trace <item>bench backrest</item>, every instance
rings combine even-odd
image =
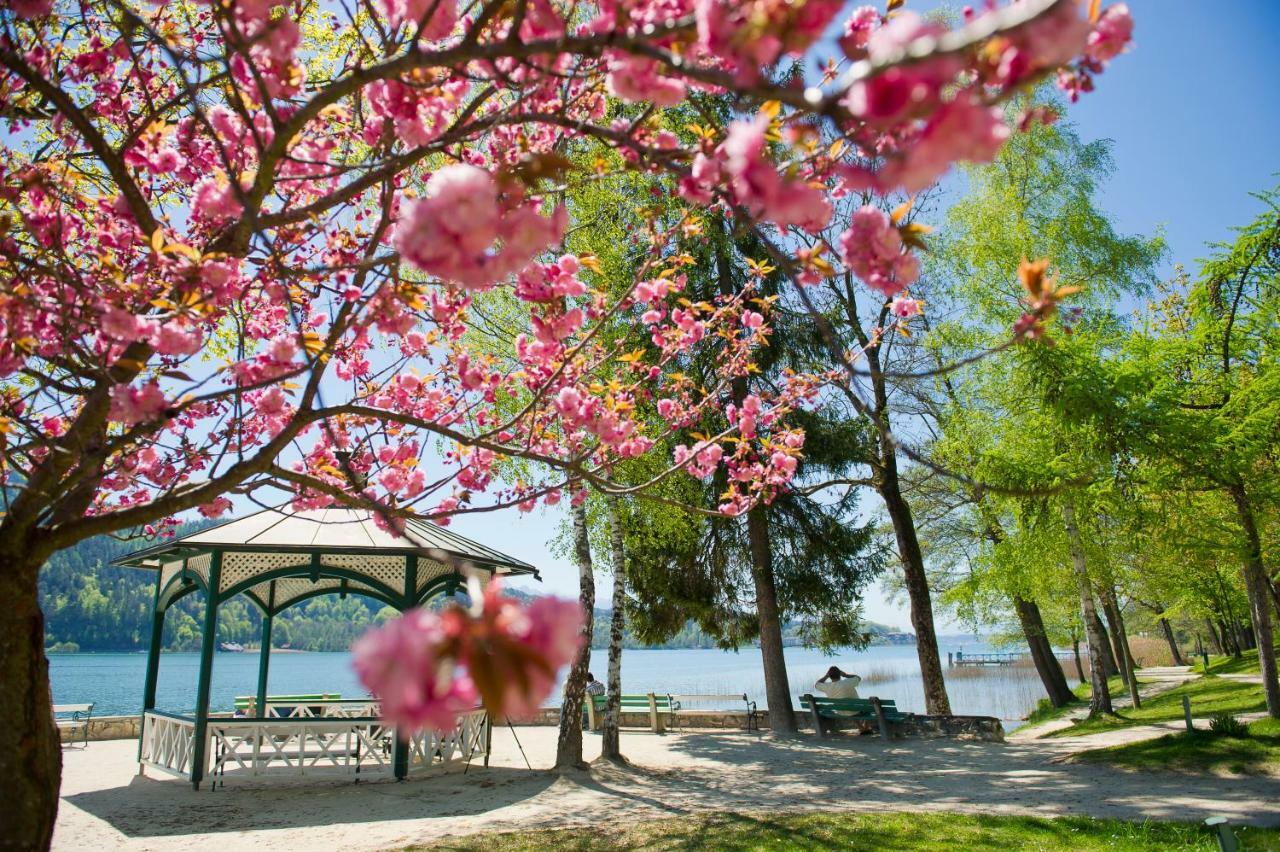
[[[93,703],[85,703],[83,704],[74,704],[54,705],[52,709],[54,714],[65,713],[87,713],[92,711]]]
[[[319,693],[317,694],[272,694],[265,697],[268,702],[281,701],[308,701],[339,700],[342,696],[338,693]],[[236,702],[256,700],[256,696],[236,696]]]
[[[620,709],[627,711],[642,711],[647,713],[650,709],[649,698],[648,694],[624,694],[620,697]],[[654,703],[656,710],[661,713],[671,713],[674,703],[678,708],[678,703],[674,702],[670,695],[660,695],[654,694]],[[607,700],[607,694],[591,696],[594,707],[598,710],[604,710]]]
[[[875,711],[870,699],[841,699],[813,696],[813,702],[819,713],[853,713],[859,715],[875,716]],[[895,700],[880,699],[881,707],[887,716],[893,716],[898,714]],[[806,710],[810,709],[808,696],[801,696],[801,707]]]

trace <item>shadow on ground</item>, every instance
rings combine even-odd
[[[345,782],[293,784],[274,784],[268,789],[258,785],[195,791],[180,781],[137,777],[126,787],[110,788],[66,796],[63,800],[103,820],[127,837],[159,837],[225,832],[297,828],[476,815],[532,799],[553,784],[558,776],[550,772],[495,768],[475,768],[466,775],[456,772],[401,782],[386,780],[356,784]],[[478,787],[485,791],[483,797],[462,795]]]

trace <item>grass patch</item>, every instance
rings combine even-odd
[[[595,850],[819,850],[838,849],[865,850],[905,849],[945,852],[953,850],[1170,850],[1217,850],[1217,844],[1200,824],[1152,822],[1140,823],[1079,817],[1047,818],[931,813],[889,813],[865,814],[837,813],[776,814],[744,814],[726,813],[655,820],[629,825],[596,826],[592,828],[485,834],[433,843],[431,849],[517,852]],[[1280,850],[1280,830],[1239,827],[1234,830],[1244,849]]]
[[[1182,696],[1189,696],[1193,717],[1205,717],[1224,712],[1234,714],[1265,711],[1265,700],[1261,685],[1219,678],[1211,676],[1186,683],[1168,691],[1144,700],[1141,709],[1125,708],[1118,715],[1079,720],[1071,727],[1051,733],[1051,737],[1076,736],[1138,725],[1183,719]],[[1113,691],[1113,698],[1124,693]]]
[[[1062,707],[1054,707],[1047,697],[1039,700],[1035,709],[1028,714],[1025,723],[1028,727],[1057,719],[1082,706],[1082,702],[1078,699]]]
[[[1266,718],[1249,723],[1245,737],[1220,736],[1209,731],[1183,732],[1137,743],[1085,751],[1076,755],[1076,759],[1088,762],[1106,763],[1132,769],[1201,772],[1227,772],[1239,774],[1280,774],[1280,720]]]
[[[1258,658],[1258,651],[1255,649],[1243,652],[1239,659],[1229,655],[1223,656],[1210,656],[1209,674],[1260,674],[1260,666]],[[1200,665],[1195,667],[1195,671],[1203,671],[1203,664],[1202,659]]]

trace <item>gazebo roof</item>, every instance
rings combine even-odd
[[[286,506],[267,509],[140,550],[116,560],[116,564],[160,571],[158,605],[163,609],[198,585],[208,592],[216,556],[217,580],[212,590],[220,601],[244,592],[266,611],[275,612],[308,597],[329,592],[352,592],[371,595],[401,609],[416,605],[436,593],[462,587],[465,571],[477,572],[484,580],[494,575],[539,575],[534,566],[426,521],[408,520],[401,534],[380,529],[371,511],[345,508],[296,511]]]

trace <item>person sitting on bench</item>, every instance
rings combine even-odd
[[[854,699],[859,698],[857,687],[861,680],[860,676],[843,672],[836,666],[831,666],[825,675],[815,683],[814,688],[828,697],[835,699]]]

